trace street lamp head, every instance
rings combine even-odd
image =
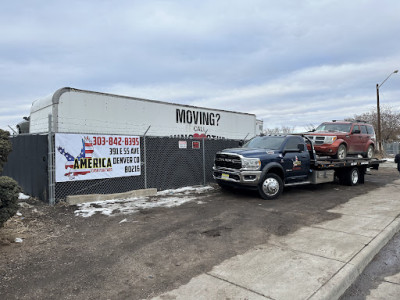
[[[398,70],[396,70],[392,73],[398,73]]]

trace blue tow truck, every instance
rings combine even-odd
[[[351,185],[363,184],[367,169],[377,169],[385,160],[351,157],[340,160],[329,158],[318,158],[315,152],[312,141],[304,135],[263,135],[255,137],[246,143],[241,143],[241,147],[222,150],[216,154],[213,170],[213,177],[222,188],[232,187],[257,189],[263,199],[270,200],[278,198],[282,192],[285,186],[331,182],[337,180],[340,184]]]

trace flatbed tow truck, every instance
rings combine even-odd
[[[240,148],[225,149],[216,154],[213,170],[213,177],[221,187],[232,187],[256,189],[263,199],[270,200],[278,198],[286,186],[332,182],[338,180],[339,184],[351,185],[363,184],[367,170],[372,169],[377,170],[385,160],[351,157],[340,160],[327,157],[317,157],[311,140],[304,135],[292,135],[266,136],[260,135],[249,141]]]

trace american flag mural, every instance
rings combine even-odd
[[[81,169],[74,171],[74,169],[75,157],[70,154],[71,153],[66,152],[64,148],[60,147],[58,147],[58,151],[63,155],[64,155],[67,160],[65,164],[65,169],[68,171],[63,175],[70,177],[80,175],[85,175],[91,172],[90,170],[86,169]],[[94,149],[93,148],[93,144],[89,138],[90,137],[84,137],[86,138],[82,138],[82,147],[80,153],[76,158],[78,161],[82,158],[92,158],[93,156]]]

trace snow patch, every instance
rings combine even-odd
[[[172,207],[179,206],[187,202],[192,201],[196,199],[195,197],[170,197],[152,200],[147,197],[145,198],[137,198],[121,199],[101,201],[91,202],[79,204],[77,205],[79,209],[74,212],[76,216],[87,217],[93,216],[94,214],[98,213],[109,216],[114,215],[122,215],[134,213],[144,209],[147,209],[159,207],[165,207],[169,208]]]
[[[209,186],[194,187],[188,186],[189,187],[184,187],[176,189],[170,189],[157,192],[157,195],[160,196],[164,195],[181,194],[189,194],[194,193],[199,194],[204,193],[213,189],[213,187]]]
[[[30,198],[30,196],[28,195],[22,194],[24,193],[19,193],[19,198],[17,199],[21,200],[25,200]]]
[[[116,199],[110,200],[89,202],[76,205],[79,208],[74,212],[76,216],[86,217],[90,217],[98,213],[109,216],[114,215],[123,215],[135,213],[141,210],[162,207],[169,208],[179,206],[185,203],[198,199],[200,194],[213,189],[211,186],[203,186],[199,187],[185,187],[177,189],[171,189],[158,192],[156,197],[140,197],[124,199]],[[204,202],[198,200],[197,204],[203,204]],[[124,218],[120,223],[127,222]],[[189,194],[197,194],[192,196]]]

